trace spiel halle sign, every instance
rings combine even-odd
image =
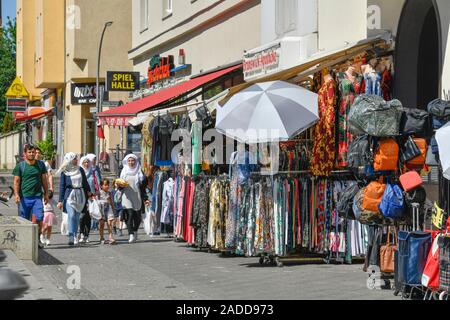
[[[132,91],[139,90],[140,84],[139,80],[140,80],[140,72],[125,72],[107,71],[107,91]]]

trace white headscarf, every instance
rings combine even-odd
[[[129,154],[124,158],[122,162],[123,164],[123,169],[120,176],[121,179],[126,180],[127,176],[135,176],[137,177],[136,182],[136,186],[144,180],[144,175],[141,169],[141,166],[139,160],[137,156],[133,154]],[[128,159],[133,157],[136,161],[136,165],[134,168],[130,168],[128,164]]]
[[[67,153],[64,157],[64,159],[63,163],[59,169],[57,173],[58,176],[62,171],[67,176],[72,176],[78,173],[79,171],[79,167],[78,165],[74,165],[73,166],[72,161],[77,158],[77,154],[70,152],[72,153]]]
[[[91,175],[93,170],[93,164],[91,160],[90,160],[88,155],[85,156],[80,159],[81,168],[82,167],[87,177]],[[89,162],[89,166],[88,169],[84,168],[83,163],[87,160]]]
[[[87,154],[86,157],[91,163],[91,167],[93,164],[95,158],[96,160],[97,156],[94,154]]]

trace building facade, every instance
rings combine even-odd
[[[132,46],[128,53],[129,58],[133,61],[134,69],[143,75],[147,75],[150,60],[156,55],[163,57],[173,56],[175,60],[175,65],[188,64],[192,66],[190,73],[194,75],[241,61],[244,51],[259,45],[261,36],[260,25],[261,0],[237,0],[217,1],[199,0],[195,1],[171,0],[132,0],[133,6]]]

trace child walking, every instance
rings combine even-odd
[[[112,194],[115,210],[116,223],[114,226],[114,230],[116,230],[116,224],[118,227],[118,233],[120,237],[124,235],[122,231],[124,222],[123,210],[120,196],[119,187],[115,181],[114,182],[114,191],[113,189]],[[116,232],[113,233],[116,234]]]
[[[116,219],[114,212],[115,210],[113,199],[110,190],[109,192],[110,183],[108,179],[104,179],[101,183],[100,197],[99,199],[100,209],[102,214],[102,218],[99,224],[100,240],[101,244],[105,244],[104,233],[104,225],[106,221],[108,229],[109,237],[109,244],[116,244],[116,241],[113,236],[113,227],[115,223]]]
[[[50,241],[52,233],[52,227],[56,225],[57,225],[57,221],[52,204],[51,204],[53,196],[51,194],[50,200],[46,205],[44,201],[43,200],[44,212],[44,217],[41,235],[40,238],[41,243],[47,246],[51,246],[51,241]]]

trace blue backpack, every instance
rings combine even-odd
[[[400,219],[404,213],[405,203],[402,190],[398,185],[388,183],[385,191],[383,195],[381,203],[379,205],[379,209],[382,214],[387,218],[396,219]]]

